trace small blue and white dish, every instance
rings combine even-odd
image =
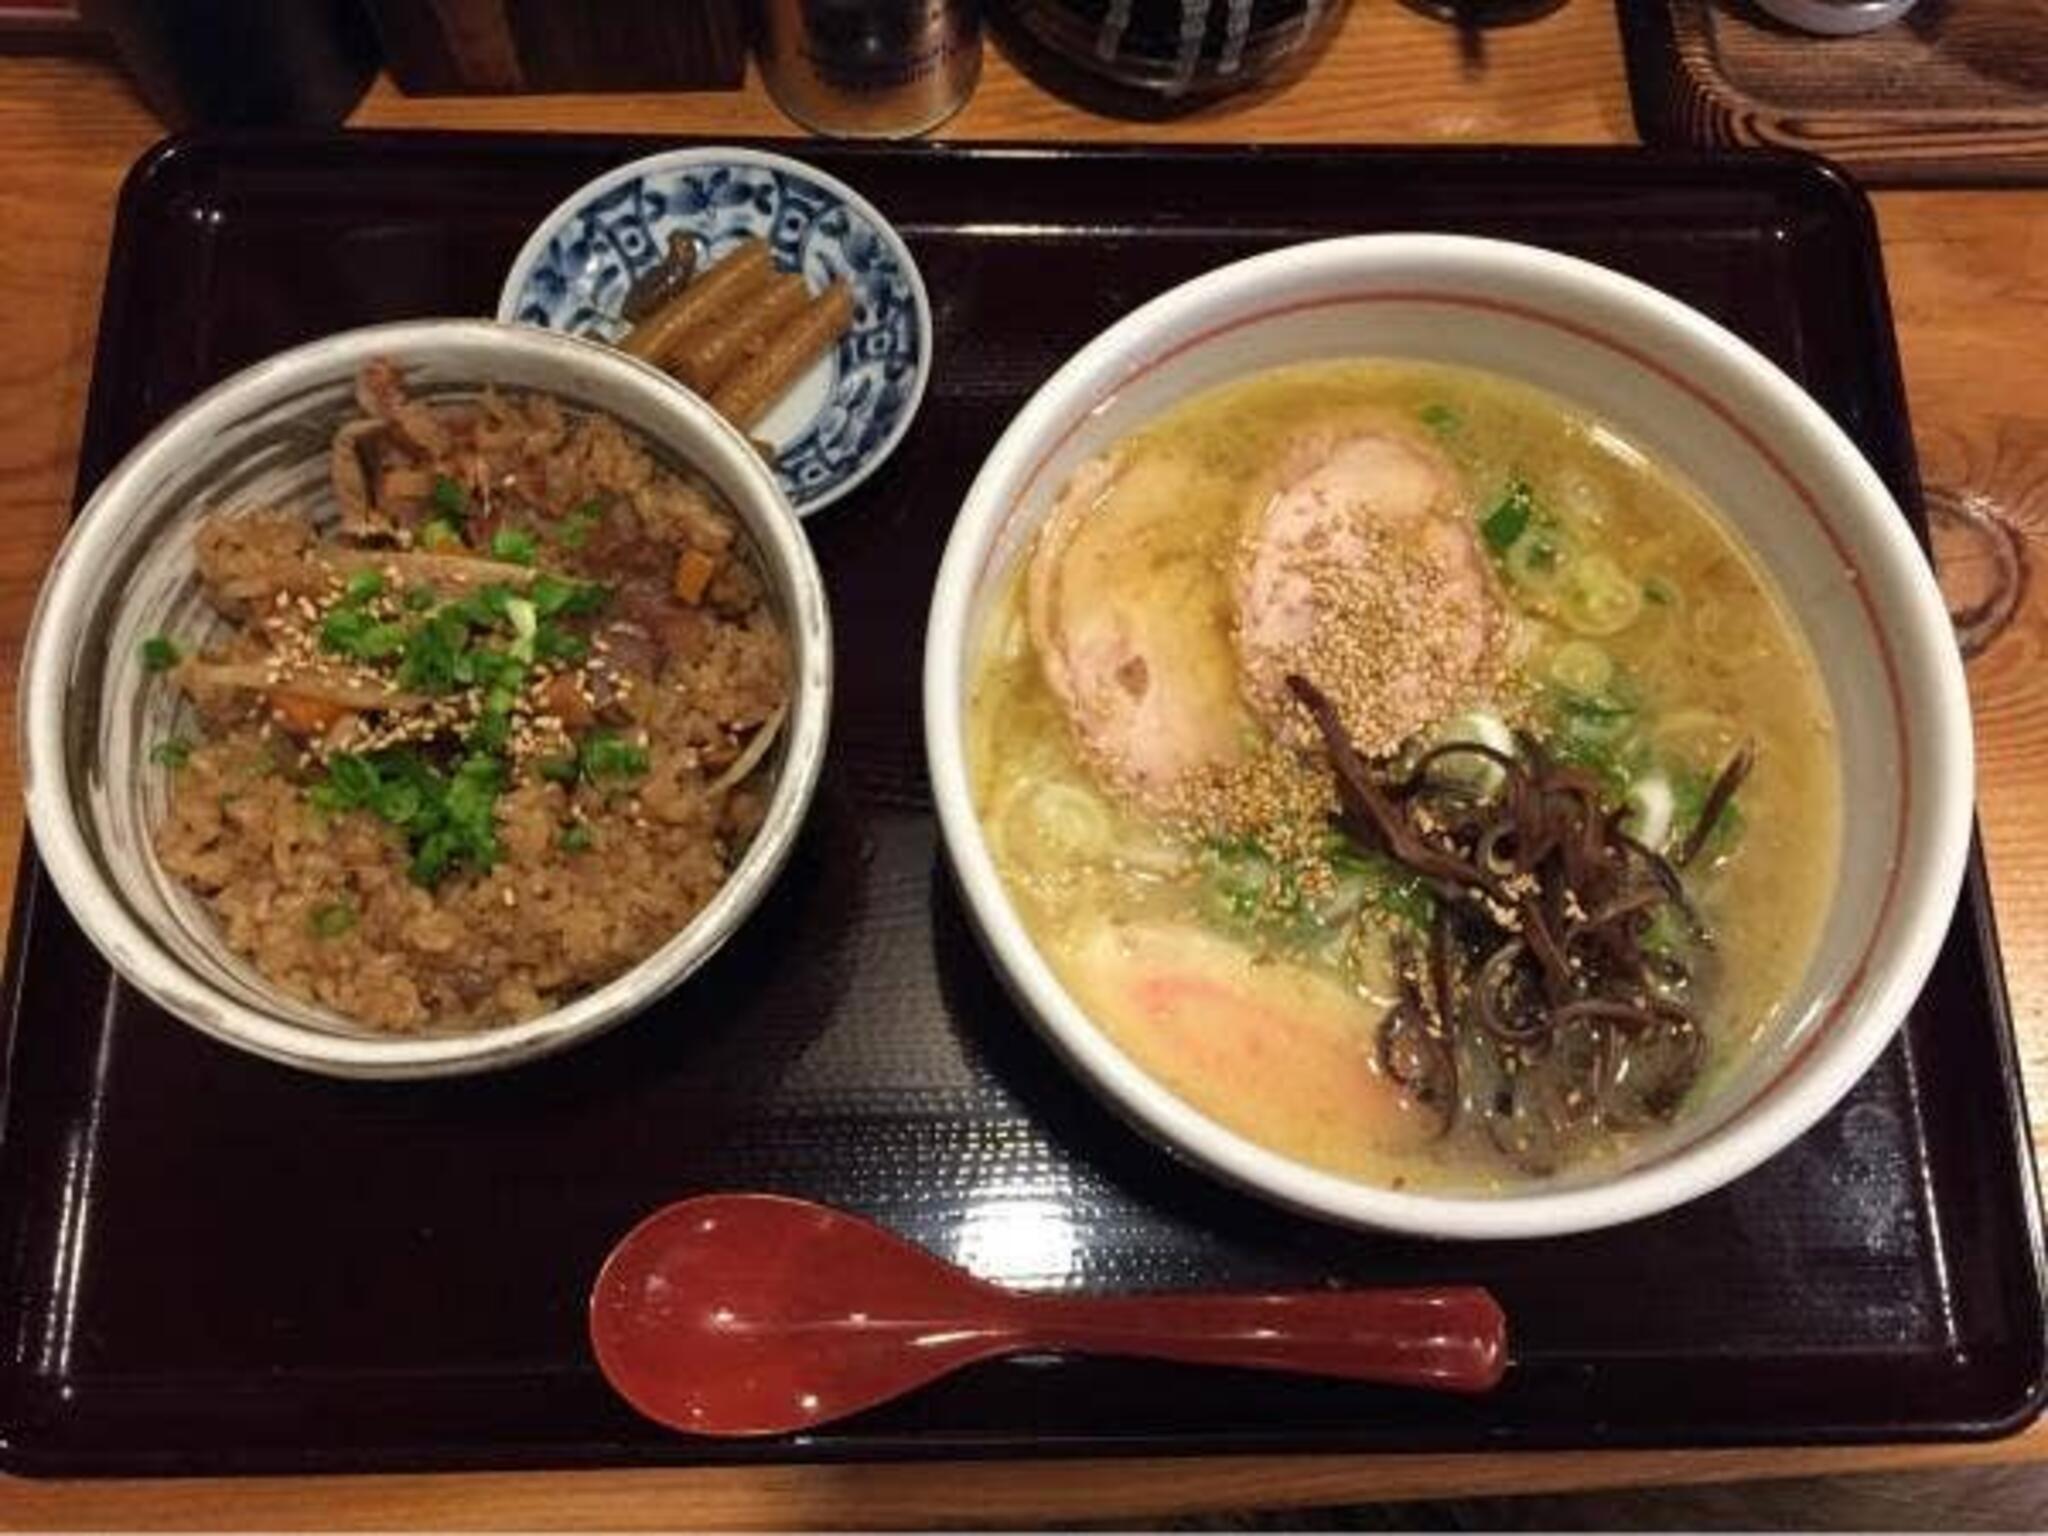
[[[789,158],[751,149],[708,147],[663,152],[623,165],[578,189],[543,220],[520,251],[501,291],[496,318],[616,342],[628,331],[620,311],[633,281],[657,264],[678,231],[696,242],[700,270],[749,237],[768,239],[780,269],[802,272],[814,294],[843,276],[854,289],[854,324],[833,350],[802,376],[751,433],[773,449],[780,486],[799,513],[806,516],[842,498],[875,471],[903,438],[921,403],[932,363],[932,316],[923,280],[908,249],[893,228],[864,198],[831,176]]]

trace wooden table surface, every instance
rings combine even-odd
[[[1441,1456],[1333,1456],[1071,1463],[65,1484],[0,1480],[0,1523],[12,1527],[504,1528],[1052,1523],[1229,1507],[1318,1504],[2048,1458],[2047,1423],[2000,1443],[1973,1446]],[[1943,586],[1976,616],[1971,677],[1979,744],[1979,801],[2008,976],[2027,1063],[2038,1145],[2048,1133],[2048,812],[2035,797],[2034,763],[2048,748],[2048,604],[2024,579],[2048,534],[2048,397],[2036,383],[2048,354],[2048,190],[1882,192],[1876,196],[1918,442],[1936,507]],[[0,317],[0,500],[13,541],[0,547],[0,719],[12,723],[14,677],[34,594],[69,512],[115,194],[125,169],[161,132],[110,66],[88,60],[0,58]],[[992,52],[977,97],[943,132],[961,139],[1629,143],[1635,138],[1611,6],[1578,0],[1543,21],[1488,36],[1483,61],[1461,59],[1453,34],[1383,0],[1361,0],[1312,71],[1283,88],[1162,127],[1101,119],[1051,99]],[[409,100],[380,80],[352,119],[358,125],[734,135],[795,133],[753,82],[740,94]],[[12,741],[0,753],[0,847],[22,835]],[[11,894],[12,861],[0,858],[0,898]]]

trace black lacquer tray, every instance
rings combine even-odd
[[[1863,445],[1908,508],[1918,492],[1874,232],[1861,196],[1813,162],[1650,153],[874,150],[805,145],[797,151],[857,186],[898,223],[920,259],[936,306],[938,365],[921,420],[886,471],[810,526],[835,607],[841,672],[830,764],[802,847],[766,907],[719,960],[659,1008],[576,1053],[497,1077],[409,1087],[322,1081],[235,1054],[166,1017],[110,978],[28,858],[13,927],[0,1177],[0,1464],[37,1473],[506,1467],[1018,1453],[1629,1445],[1988,1435],[2020,1425],[2039,1407],[2044,1367],[2041,1231],[2004,997],[1979,867],[1912,1025],[1837,1114],[1739,1185],[1667,1217],[1576,1240],[1463,1248],[1343,1232],[1263,1207],[1178,1165],[1100,1109],[1015,1012],[972,938],[948,879],[927,801],[916,688],[926,596],[950,521],[975,467],[1019,403],[1086,337],[1163,288],[1233,258],[1300,239],[1371,229],[1465,230],[1532,240],[1623,268],[1717,315],[1790,368]],[[607,1391],[586,1353],[582,1301],[608,1244],[654,1206],[691,1192],[738,1187],[796,1191],[869,1213],[990,1278],[1026,1286],[1122,1289],[1461,1279],[1491,1284],[1515,1320],[1518,1365],[1497,1395],[1469,1402],[1312,1380],[1110,1361],[1023,1360],[989,1365],[802,1442],[689,1442],[643,1423]],[[318,334],[379,319],[488,311],[506,263],[535,220],[581,180],[653,144],[563,137],[345,135],[172,143],[137,167],[120,206],[80,481],[86,489],[167,410],[243,363]]]

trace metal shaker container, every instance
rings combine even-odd
[[[965,104],[979,76],[982,40],[981,0],[760,0],[756,46],[765,85],[779,106],[798,123],[818,133],[846,137],[891,138],[916,136],[938,125]]]

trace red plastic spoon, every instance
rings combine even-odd
[[[610,1254],[591,1293],[589,1326],[596,1357],[609,1382],[640,1412],[671,1427],[704,1435],[741,1436],[798,1432],[892,1399],[970,1362],[1019,1351],[1069,1351],[1284,1370],[1465,1392],[1491,1389],[1506,1368],[1506,1320],[1489,1292],[1471,1287],[1240,1294],[1028,1295],[987,1285],[865,1220],[808,1201],[739,1193],[690,1199],[663,1208],[636,1226]]]

